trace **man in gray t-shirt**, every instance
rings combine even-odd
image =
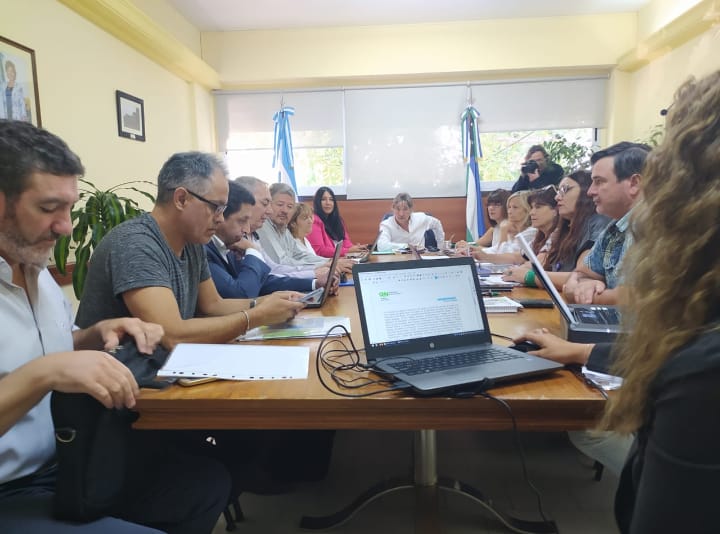
[[[76,322],[80,326],[105,318],[131,315],[122,297],[125,292],[139,288],[155,286],[169,288],[176,299],[180,315],[184,320],[192,318],[195,314],[199,285],[210,276],[202,244],[186,244],[180,257],[176,256],[166,242],[155,220],[151,215],[146,213],[115,228],[101,241],[93,254],[91,261],[93,276],[86,279],[85,292],[88,297],[81,300]],[[113,295],[114,298],[93,298],[92,295]]]
[[[238,299],[224,299],[219,295],[211,278],[203,247],[210,239],[222,220],[229,189],[227,176],[223,164],[212,155],[198,152],[174,154],[164,165],[159,174],[157,200],[152,212],[126,222],[114,229],[102,240],[91,259],[76,322],[81,325],[103,318],[129,315],[160,323],[166,332],[162,344],[170,350],[178,343],[226,343],[256,326],[283,322],[293,317],[303,306],[292,292],[279,292],[256,300]]]

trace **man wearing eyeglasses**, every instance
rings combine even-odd
[[[540,145],[532,145],[527,153],[524,162],[521,167],[521,174],[512,188],[513,193],[518,191],[534,189],[540,189],[549,185],[557,185],[563,177],[563,170],[561,166],[551,161],[546,150]]]
[[[291,319],[303,306],[294,300],[300,294],[281,292],[254,301],[242,299],[223,299],[218,293],[210,275],[203,245],[209,241],[222,221],[229,190],[227,175],[223,164],[214,155],[196,152],[174,154],[164,165],[159,173],[157,198],[153,211],[119,225],[102,240],[91,258],[84,293],[78,310],[77,323],[83,325],[102,319],[129,315],[161,324],[166,332],[161,343],[170,350],[178,343],[225,343],[259,325],[278,323]]]

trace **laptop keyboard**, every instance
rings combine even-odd
[[[479,364],[496,362],[515,359],[523,357],[522,352],[516,355],[511,352],[490,348],[454,354],[445,354],[417,360],[401,360],[387,365],[398,372],[404,373],[408,375],[415,375],[438,372],[457,368],[473,366]]]
[[[620,325],[620,315],[616,309],[598,306],[588,307],[579,307],[575,306],[574,310],[576,314],[576,318],[582,322],[588,324],[615,325]]]

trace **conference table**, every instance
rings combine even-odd
[[[480,491],[458,480],[448,480],[438,475],[436,467],[436,430],[510,430],[513,424],[506,408],[494,400],[479,396],[471,398],[415,397],[401,391],[392,391],[361,398],[342,398],[322,386],[314,366],[320,339],[296,339],[271,342],[280,345],[307,346],[310,351],[310,368],[306,380],[240,381],[218,381],[191,387],[171,386],[163,390],[143,390],[136,405],[140,416],[134,427],[141,429],[337,429],[406,430],[415,432],[414,447],[414,476],[384,481],[368,490],[342,510],[324,517],[304,517],[300,526],[307,529],[326,529],[343,523],[367,503],[389,492],[404,489],[414,489],[416,493],[416,532],[441,532],[437,511],[437,494],[440,489],[465,495],[483,506],[512,531],[543,533],[556,531],[553,521],[526,521],[512,517],[494,508]],[[604,397],[569,370],[560,370],[541,377],[500,384],[487,392],[510,406],[519,431],[560,431],[591,428],[604,406]],[[488,314],[492,333],[512,338],[531,328],[545,327],[556,334],[559,330],[559,313],[554,309],[524,309],[514,313]],[[338,295],[328,299],[321,309],[303,310],[302,314],[349,317],[351,326],[351,334],[356,346],[362,347],[362,335],[353,286],[340,287]],[[519,298],[547,298],[544,290],[516,287],[508,296]],[[374,261],[405,260],[405,256],[379,256]],[[493,340],[499,344],[511,344],[506,338],[497,337]],[[380,385],[370,385],[368,391],[386,389]]]

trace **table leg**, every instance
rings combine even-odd
[[[463,495],[472,499],[493,515],[511,531],[521,534],[549,534],[558,532],[554,521],[528,521],[516,518],[497,510],[489,499],[479,490],[461,481],[437,476],[436,431],[429,429],[416,431],[414,442],[414,480],[399,478],[384,481],[369,488],[347,506],[335,513],[325,516],[305,516],[301,518],[299,528],[311,530],[323,530],[337,527],[345,523],[368,504],[384,495],[397,491],[408,489],[415,489],[416,523],[416,534],[434,534],[441,531],[438,509],[438,491],[442,490]]]

